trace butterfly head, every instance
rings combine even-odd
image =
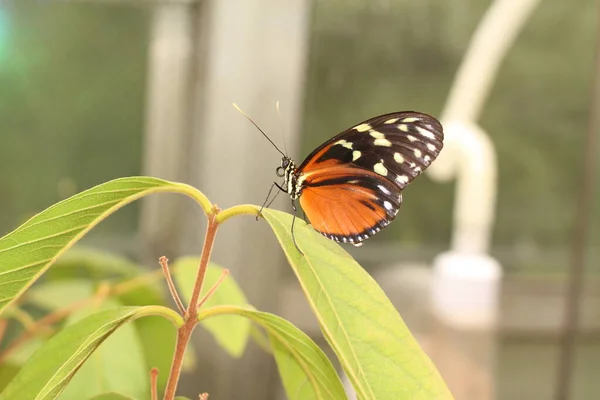
[[[286,189],[287,193],[293,197],[298,195],[296,186],[297,180],[295,174],[296,170],[296,166],[291,158],[284,156],[281,161],[281,165],[276,169],[276,173],[278,177],[283,177],[284,179],[283,187]]]

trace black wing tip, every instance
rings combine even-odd
[[[403,119],[410,118],[418,118],[423,121],[414,123],[422,127],[431,131],[437,136],[437,138],[440,142],[444,140],[444,135],[443,126],[439,119],[430,114],[424,112],[411,110],[405,111],[400,111],[384,114],[374,118],[374,119],[383,120],[395,117]]]

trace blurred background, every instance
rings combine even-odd
[[[582,184],[593,75],[597,4],[592,0],[569,2],[557,0],[220,0],[84,0],[0,0],[0,232],[7,233],[37,212],[66,197],[112,178],[142,174],[191,183],[221,207],[263,202],[281,157],[231,105],[234,101],[282,147],[299,162],[320,143],[357,122],[382,113],[408,109],[430,113],[457,127],[446,132],[450,143],[436,171],[415,181],[405,192],[403,206],[396,222],[358,249],[347,249],[382,285],[459,400],[558,399],[560,353],[578,207]],[[254,306],[286,317],[325,346],[318,327],[267,225],[248,218],[237,218],[222,226],[213,260],[230,269]],[[179,196],[159,195],[128,206],[93,230],[83,241],[87,246],[118,253],[150,268],[157,268],[156,257],[200,253],[204,220],[197,206]],[[183,378],[182,395],[206,391],[218,399],[282,399],[274,362],[253,344],[240,361],[225,355],[205,333],[198,334],[198,367]],[[600,390],[597,369],[600,357],[600,192],[590,193],[584,267],[575,344],[570,373],[569,399],[593,399]],[[465,304],[452,304],[452,287],[461,289]],[[289,200],[282,196],[272,207],[290,211]],[[473,232],[461,241],[462,227]],[[281,104],[281,118],[276,112],[275,101]],[[455,271],[468,264],[463,276]],[[503,41],[505,49],[492,50]]]

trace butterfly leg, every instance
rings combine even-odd
[[[300,253],[301,255],[305,255],[304,254],[300,249],[297,244],[294,233],[294,226],[296,218],[297,208],[295,204],[294,200],[292,200],[292,207],[294,211],[294,213],[291,228],[291,233],[293,242],[296,248]]]
[[[260,215],[261,217],[262,211],[265,207],[268,208],[276,198],[279,193],[280,192],[276,192],[275,196],[269,201],[269,197],[271,196],[272,191],[276,185],[279,189],[280,188],[278,184],[274,181],[263,204],[260,209],[258,214],[257,214],[256,218],[257,222]]]

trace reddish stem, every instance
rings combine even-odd
[[[214,293],[229,274],[231,272],[227,269],[224,269],[221,274],[219,278],[208,291],[199,301],[197,307],[198,308],[200,308]]]
[[[157,368],[152,368],[150,372],[151,388],[151,400],[158,400],[158,391],[157,387],[158,383],[158,376],[159,372]]]
[[[171,276],[167,257],[161,256],[159,259],[159,264],[161,265],[166,281],[167,285],[172,297],[176,304],[178,309],[183,316],[185,313],[185,308],[179,296],[174,283]]]
[[[192,295],[187,310],[184,315],[184,324],[178,329],[177,336],[176,346],[172,364],[163,400],[173,400],[175,396],[184,358],[185,351],[193,330],[197,323],[199,297],[203,282],[214,243],[218,225],[216,221],[216,214],[219,210],[215,206],[215,210],[208,217],[208,222],[202,254],[200,260],[198,271],[194,285]]]

